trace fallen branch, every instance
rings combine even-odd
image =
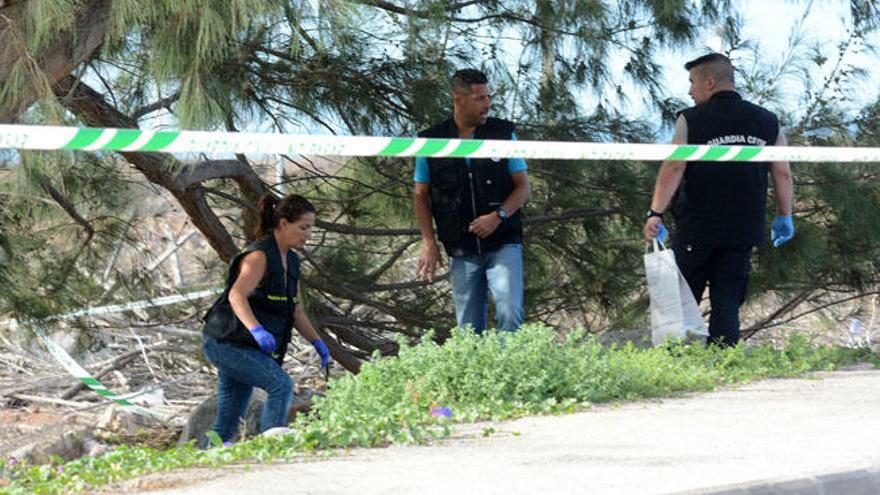
[[[772,323],[768,323],[784,312],[780,310],[773,313],[772,318],[768,318],[761,322],[761,326],[756,325],[745,330],[743,340],[748,339],[761,330],[772,328],[790,323],[800,318],[823,310],[828,308],[866,297],[880,294],[880,291],[870,291],[839,299],[834,300],[794,315],[786,319]],[[788,304],[782,308],[786,310],[793,310],[797,305],[791,306]]]
[[[23,394],[13,394],[7,396],[11,398],[31,402],[42,403],[65,406],[81,409],[90,405],[77,402],[54,398],[50,398]]]
[[[125,353],[112,359],[102,368],[93,375],[96,379],[100,379],[111,372],[120,368],[126,365],[132,361],[142,352],[142,348],[138,348]],[[76,381],[78,382],[70,387],[61,394],[61,399],[71,399],[81,391],[86,388],[86,385],[80,381]],[[160,346],[168,343],[164,340],[144,347],[144,351],[148,346],[152,350],[163,350]]]
[[[48,388],[57,382],[66,381],[70,377],[66,373],[62,375],[48,376],[38,376],[24,383],[20,383],[14,387],[0,391],[0,397],[11,397],[21,392],[37,388]]]

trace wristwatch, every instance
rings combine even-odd
[[[646,217],[649,218],[654,217],[658,217],[662,218],[663,217],[663,213],[655,211],[651,209],[650,208],[647,212]]]
[[[502,222],[508,218],[508,214],[507,213],[502,207],[498,207],[495,211],[499,218]]]

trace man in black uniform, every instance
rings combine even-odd
[[[531,194],[526,172],[527,166],[523,159],[422,158],[415,162],[413,207],[423,240],[423,248],[418,267],[418,278],[431,281],[437,267],[443,264],[432,229],[432,216],[437,228],[437,234],[450,258],[452,286],[458,327],[470,326],[479,334],[487,327],[488,291],[492,292],[495,302],[496,329],[506,331],[516,331],[524,320],[523,300],[522,225],[520,209]],[[456,71],[451,80],[453,111],[452,117],[420,133],[420,137],[437,138],[515,140],[513,122],[489,117],[490,101],[487,77],[475,68]]]
[[[707,162],[663,161],[644,228],[645,238],[664,240],[667,232],[662,223],[663,213],[670,204],[677,225],[673,246],[677,262],[697,301],[701,300],[708,281],[711,312],[709,327],[709,342],[724,346],[736,345],[740,335],[739,309],[745,298],[752,248],[763,243],[767,202],[768,172],[772,175],[778,214],[771,225],[771,238],[775,248],[793,237],[792,207],[793,187],[789,162]],[[673,144],[735,146],[728,153],[737,153],[737,145],[762,146],[772,145],[785,146],[786,142],[775,114],[761,107],[745,101],[735,91],[733,66],[726,56],[715,52],[686,63],[691,85],[689,93],[696,105],[681,112],[677,120]]]

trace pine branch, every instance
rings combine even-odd
[[[323,221],[319,219],[315,222],[317,227],[329,231],[344,234],[371,236],[420,236],[420,230],[412,228],[406,229],[387,229],[360,227]],[[532,227],[548,223],[561,222],[578,218],[584,218],[620,214],[621,210],[616,208],[608,209],[598,209],[583,208],[564,211],[559,214],[523,218],[524,226]]]
[[[832,84],[837,84],[842,77],[840,73],[844,58],[846,54],[852,47],[857,37],[862,34],[858,31],[853,29],[846,40],[841,44],[835,64],[831,72],[826,76],[823,84],[819,91],[815,94],[813,101],[804,113],[799,123],[791,133],[797,135],[802,134],[804,130],[811,120],[815,117],[815,113],[819,108],[824,107],[825,103],[822,99],[826,92],[831,88]]]
[[[380,266],[366,275],[366,279],[374,281],[381,277],[388,270],[395,265],[397,261],[418,239],[412,239],[399,246],[391,256]]]
[[[197,186],[206,181],[223,178],[243,178],[250,181],[253,174],[253,169],[237,160],[210,160],[200,162],[194,166],[185,168],[184,170],[174,176],[171,181],[178,190],[185,190]]]
[[[415,236],[420,235],[419,229],[390,229],[372,228],[358,227],[350,225],[329,222],[318,219],[316,222],[316,226],[321,229],[332,232],[351,235],[376,236],[383,237],[388,236],[392,237],[403,236]]]
[[[308,253],[304,253],[305,258],[317,271],[325,280],[333,281],[332,285],[322,287],[322,289],[334,294],[374,308],[404,323],[418,326],[424,328],[428,328],[434,326],[434,322],[417,315],[411,314],[398,308],[370,298],[363,295],[360,291],[344,282],[340,281],[338,277],[334,276],[332,272],[326,268],[316,259]],[[420,334],[402,329],[401,332],[413,337],[419,337]]]
[[[171,104],[179,100],[181,94],[179,90],[173,94],[148,105],[142,107],[136,110],[132,114],[132,119],[139,120],[144,116],[163,108],[171,111]]]
[[[557,29],[544,25],[536,18],[526,18],[509,11],[498,14],[488,14],[480,17],[472,18],[465,18],[449,15],[439,18],[445,21],[469,24],[475,24],[492,20],[505,20],[518,22],[533,26],[557,34],[577,36],[577,33]],[[437,15],[430,12],[412,9],[407,7],[402,7],[384,0],[349,0],[355,3],[375,7],[389,12],[423,19],[437,19]],[[481,2],[465,2],[461,4],[453,4],[444,10],[449,13],[456,12],[462,8],[458,5],[466,5],[478,4]]]
[[[16,63],[27,63],[29,71],[35,69],[31,79],[25,84],[1,89],[10,89],[13,96],[10,106],[2,106],[0,101],[0,122],[10,121],[26,109],[39,98],[51,95],[50,85],[69,75],[84,61],[92,57],[99,49],[109,28],[112,0],[88,0],[80,3],[75,10],[72,32],[58,32],[56,27],[51,25],[38,26],[38,29],[52,30],[53,34],[45,45],[41,47],[38,56],[27,52],[26,45],[15,42],[19,28],[27,24],[27,2],[7,2],[1,15],[5,25],[0,31],[0,74],[11,74]],[[47,94],[40,94],[42,90]]]
[[[172,156],[158,153],[120,152],[123,157],[143,174],[151,182],[164,188],[172,193],[194,224],[205,237],[211,246],[224,261],[229,261],[238,251],[236,245],[217,216],[208,205],[205,198],[205,190],[200,186],[194,186],[184,189],[178,188],[174,181],[174,176],[169,170],[178,170],[186,168]],[[122,113],[107,103],[101,95],[84,83],[70,76],[66,76],[57,82],[54,89],[61,104],[87,125],[97,127],[138,128],[136,120]]]
[[[140,347],[122,354],[114,358],[99,370],[92,375],[99,380],[111,372],[125,366],[139,356],[143,351]],[[62,393],[60,399],[70,400],[87,387],[81,381],[77,380],[77,382]],[[162,341],[148,345],[147,348],[154,352],[172,349],[172,347],[167,345],[168,341],[162,340]]]
[[[408,7],[401,7],[385,0],[351,0],[355,3],[376,7],[393,13],[429,19],[434,17],[427,12],[415,10]],[[473,5],[478,5],[485,2],[482,0],[469,0],[464,2],[454,3],[447,6],[444,11],[449,13],[456,12],[466,7]]]
[[[255,96],[255,101],[264,111],[268,116],[273,114],[265,103],[266,101],[273,102],[300,112],[315,121],[334,135],[338,134],[337,133],[336,129],[312,111],[301,106],[277,97],[267,96],[260,98]],[[274,117],[276,126],[279,130],[284,129]]]
[[[406,290],[416,289],[429,286],[444,281],[449,280],[451,275],[448,271],[433,278],[433,282],[419,281],[421,280],[384,284],[374,284],[358,289],[364,292],[370,292],[368,293]]]
[[[346,349],[334,339],[322,328],[316,326],[315,330],[327,346],[330,353],[334,360],[350,372],[354,374],[358,373],[362,363],[358,358]]]
[[[364,351],[368,354],[378,351],[385,356],[397,355],[399,348],[397,343],[389,339],[373,337],[365,332],[354,330],[354,328],[369,327],[399,333],[398,327],[380,322],[333,315],[316,317],[316,322],[321,326],[331,327],[334,334],[341,340]]]
[[[769,323],[785,313],[791,311],[804,302],[814,293],[814,289],[807,289],[800,292],[763,319],[747,328],[742,331],[742,339],[747,340],[762,329],[771,327],[777,325],[769,325]]]
[[[238,173],[230,177],[238,186],[245,204],[250,205],[242,209],[242,216],[245,234],[249,236],[257,232],[260,221],[258,212],[255,206],[258,205],[260,197],[270,190],[258,175],[257,176],[246,156],[242,153],[235,154],[236,160],[240,167]],[[231,113],[226,119],[227,130],[234,132],[239,132],[234,123]]]
[[[256,204],[247,204],[239,197],[225,192],[216,188],[204,187],[204,191],[208,194],[214,195],[224,199],[242,208],[249,208],[256,211]],[[228,215],[226,218],[230,218]]]
[[[382,189],[369,183],[349,177],[325,173],[321,168],[314,166],[308,167],[286,155],[280,155],[287,161],[295,165],[301,170],[307,173],[309,177],[300,177],[290,178],[279,184],[290,184],[303,181],[320,180],[322,184],[335,191],[342,191],[346,190],[335,183],[343,182],[356,185],[366,190],[371,194],[380,194],[395,200],[407,200],[411,197],[407,195],[394,194],[390,188]]]
[[[619,208],[601,209],[581,208],[577,209],[568,210],[556,215],[548,215],[524,218],[523,221],[524,226],[532,227],[548,223],[561,222],[578,218],[583,218],[607,216],[623,213]]]
[[[110,99],[110,104],[117,107],[119,106],[119,103],[115,93],[111,85],[104,76],[97,68],[93,66],[91,58],[87,63],[87,67],[92,69],[92,71],[101,83]],[[81,80],[83,75],[81,72],[80,74],[76,76],[77,80]]]
[[[42,180],[40,185],[48,195],[79,225],[87,232],[87,240],[83,243],[87,245],[89,241],[95,234],[95,230],[91,223],[79,214],[74,205],[47,180]]]
[[[823,310],[855,300],[874,295],[880,295],[880,290],[876,290],[858,294],[829,302],[794,315],[784,320],[769,324],[768,323],[789,309],[794,309],[787,304],[783,307],[784,311],[775,311],[772,316],[763,320],[760,325],[754,325],[747,330],[749,333],[742,338],[745,340],[749,338],[759,331],[787,324],[798,319]]]
[[[282,2],[285,16],[291,28],[297,31],[316,53],[319,51],[319,46],[315,40],[306,32],[301,23],[295,22],[297,17],[296,13],[294,11],[290,2]]]

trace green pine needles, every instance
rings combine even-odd
[[[575,412],[593,403],[672,395],[686,391],[708,391],[717,386],[770,377],[789,377],[864,361],[880,366],[878,357],[863,350],[812,347],[802,338],[794,338],[782,349],[743,346],[723,350],[686,345],[642,350],[631,345],[606,347],[577,329],[561,340],[554,329],[534,323],[511,335],[491,334],[481,337],[468,332],[457,332],[441,346],[429,338],[414,347],[402,346],[398,358],[377,359],[364,365],[359,375],[347,375],[331,382],[326,397],[317,399],[311,414],[297,418],[291,435],[270,438],[260,437],[223,449],[197,450],[191,445],[162,452],[142,447],[124,447],[99,458],[86,458],[58,465],[25,466],[0,463],[0,494],[50,494],[80,491],[153,472],[196,466],[218,466],[232,463],[285,461],[319,449],[384,446],[393,443],[423,443],[450,435],[452,423],[482,420],[502,420],[530,414]]]

